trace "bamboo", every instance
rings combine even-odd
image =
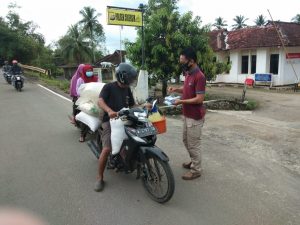
[[[273,24],[277,32],[279,38],[283,47],[286,57],[288,53],[288,52],[286,48],[282,37],[276,25],[270,12],[269,9],[267,10],[271,18]],[[293,62],[289,63],[291,64],[294,74],[297,80],[297,83],[294,84],[297,84],[299,83],[299,77],[297,75],[296,71],[294,67]]]

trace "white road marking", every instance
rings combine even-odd
[[[43,86],[44,85],[37,84],[38,86],[42,88],[55,95],[67,101],[72,102],[72,100],[61,95]]]

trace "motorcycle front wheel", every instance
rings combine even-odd
[[[21,92],[22,89],[21,84],[17,84],[17,91]]]
[[[142,181],[144,187],[150,196],[153,200],[160,203],[164,203],[170,200],[174,193],[175,187],[175,183],[173,173],[167,161],[163,161],[159,158],[155,156],[149,156],[146,160],[142,169],[143,176]]]

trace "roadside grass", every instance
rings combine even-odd
[[[65,79],[61,79],[50,77],[46,75],[41,75],[38,73],[34,72],[30,71],[32,72],[25,72],[25,76],[26,76],[33,79],[37,80],[43,84],[50,87],[54,87],[59,89],[66,93],[70,92],[69,91],[70,81],[69,81]]]
[[[246,110],[253,110],[257,109],[259,105],[257,101],[253,100],[248,100],[246,106]]]

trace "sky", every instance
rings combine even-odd
[[[120,49],[120,27],[106,24],[106,6],[115,6],[131,8],[137,8],[141,2],[147,5],[147,0],[74,0],[70,1],[64,0],[10,0],[1,0],[0,11],[0,17],[6,17],[8,10],[7,6],[11,1],[22,7],[16,11],[24,21],[33,21],[39,25],[38,32],[42,33],[45,37],[47,45],[57,40],[66,33],[69,26],[79,21],[81,17],[79,11],[85,6],[90,6],[94,8],[102,14],[99,18],[99,22],[103,25],[106,38],[106,47],[111,54],[115,49]],[[179,0],[178,6],[181,13],[192,11],[194,16],[200,16],[204,24],[214,23],[215,18],[221,16],[226,20],[229,27],[233,24],[233,18],[237,15],[242,15],[249,19],[246,23],[253,26],[255,18],[262,13],[269,21],[270,17],[267,10],[269,8],[274,20],[280,20],[289,22],[296,14],[300,14],[300,0],[294,0],[279,1],[269,0],[253,0],[249,1],[233,0],[210,0],[206,1],[200,0]],[[127,39],[134,41],[136,37],[136,30],[132,27],[123,27],[121,34],[122,40]],[[125,47],[122,44],[122,49]]]

